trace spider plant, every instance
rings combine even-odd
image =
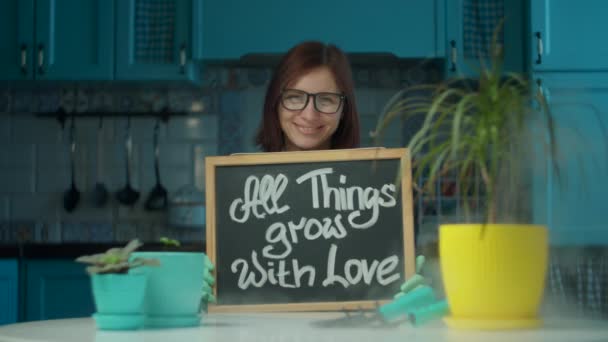
[[[378,144],[383,132],[391,122],[399,118],[406,121],[417,116],[422,116],[422,125],[412,137],[407,146],[413,159],[414,179],[426,179],[420,191],[434,191],[436,183],[442,176],[451,175],[456,178],[466,221],[471,218],[471,207],[467,198],[472,193],[483,193],[486,203],[482,213],[485,224],[514,218],[508,209],[520,201],[512,196],[520,196],[526,169],[533,158],[527,159],[523,157],[536,147],[543,147],[553,162],[552,167],[558,172],[555,162],[556,146],[553,118],[542,92],[533,90],[525,76],[515,73],[504,72],[502,48],[492,39],[490,63],[481,63],[478,79],[474,80],[459,76],[438,84],[412,86],[397,93],[388,102],[373,134]],[[533,132],[533,123],[540,124],[542,131]]]

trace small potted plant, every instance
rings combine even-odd
[[[548,257],[548,231],[545,226],[530,224],[529,208],[530,184],[533,172],[544,172],[541,165],[550,165],[560,177],[557,161],[557,147],[553,117],[542,92],[533,90],[525,76],[504,72],[502,67],[503,55],[495,35],[491,49],[492,57],[490,63],[482,66],[478,79],[472,80],[459,77],[440,84],[422,85],[406,89],[397,94],[389,101],[374,133],[378,144],[385,127],[396,118],[407,120],[415,116],[421,117],[422,123],[407,145],[413,159],[414,179],[421,179],[423,184],[419,189],[424,192],[435,192],[439,178],[453,177],[458,185],[457,195],[465,223],[441,224],[439,228],[439,252],[442,277],[451,312],[446,321],[450,327],[482,329],[527,328],[540,326],[539,309],[544,292]],[[475,209],[470,202],[471,194],[476,194],[485,202]]]
[[[82,263],[89,264],[86,269],[91,279],[92,289],[97,313],[93,316],[99,329],[106,330],[130,330],[142,327],[144,319],[143,315],[144,299],[147,281],[146,274],[137,268],[144,266],[160,266],[159,260],[139,257],[132,258],[131,254],[142,245],[140,241],[136,239],[131,241],[124,248],[113,248],[103,253],[78,257],[76,261]]]
[[[146,298],[144,308],[144,326],[154,328],[179,327],[195,326],[200,325],[203,303],[206,307],[207,300],[214,300],[210,293],[210,286],[214,281],[210,274],[213,267],[206,255],[201,251],[192,250],[181,246],[179,241],[164,237],[160,239],[160,250],[139,251],[132,254],[132,258],[151,258],[160,260],[161,266],[156,268],[147,270],[148,278],[148,285],[146,289]]]

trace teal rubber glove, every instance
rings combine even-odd
[[[216,268],[206,254],[204,256],[205,260],[204,261],[205,268],[203,278],[204,282],[203,283],[203,294],[201,300],[201,312],[207,312],[208,303],[216,303],[216,299],[213,293],[212,287],[215,283],[215,279],[212,274],[212,271]]]
[[[425,278],[421,274],[425,262],[425,258],[422,254],[416,257],[416,273],[408,279],[401,285],[400,292],[395,295],[394,298],[398,298],[421,286],[425,285],[427,282]]]

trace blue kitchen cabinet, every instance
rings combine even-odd
[[[31,79],[33,75],[33,62],[30,52],[33,46],[34,28],[34,0],[5,0],[0,2],[0,52],[0,80],[4,80],[9,81]]]
[[[114,42],[113,38],[114,16],[113,0],[8,0],[0,2],[0,47],[2,51],[0,58],[0,80],[10,81],[17,80],[112,80],[114,69],[113,60]]]
[[[608,245],[608,229],[606,229],[606,208],[605,199],[608,193],[608,78],[605,73],[538,73],[534,75],[534,80],[539,83],[549,102],[555,121],[558,152],[557,158],[560,174],[544,164],[535,165],[535,171],[533,175],[533,214],[535,222],[549,225],[551,242],[557,245],[567,244]],[[538,148],[536,153],[544,153],[543,149]],[[547,160],[543,157],[532,160]]]
[[[18,316],[18,297],[19,293],[18,280],[18,263],[16,259],[0,259],[0,325],[13,323],[17,322]]]
[[[32,54],[35,58],[36,79],[51,80],[112,80],[114,69],[113,58],[114,0],[36,0],[36,23],[35,46],[32,46]]]
[[[120,80],[142,80],[151,81],[184,80],[197,81],[201,73],[195,60],[200,58],[201,50],[200,28],[201,0],[183,0],[165,1],[143,0],[121,0],[117,2],[116,49],[116,70],[115,79]]]
[[[490,61],[490,53],[489,48],[492,41],[495,28],[499,25],[501,18],[504,18],[503,29],[499,39],[504,49],[504,70],[512,72],[524,72],[526,59],[524,38],[526,33],[525,26],[525,20],[527,11],[526,0],[490,0],[486,1],[464,0],[446,0],[446,32],[445,36],[446,64],[447,76],[461,76],[474,77],[479,75],[482,60],[487,66]]]
[[[310,0],[302,3],[280,0],[267,0],[262,2],[245,0],[225,0],[221,1],[204,1],[202,10],[203,18],[203,58],[209,60],[238,59],[247,54],[282,54],[301,41],[313,39],[335,44],[350,53],[389,53],[401,57],[437,57],[443,55],[443,45],[438,43],[438,16],[444,0],[385,0],[377,2],[342,0],[327,1],[321,0]]]
[[[26,321],[92,316],[95,310],[89,275],[85,271],[85,266],[70,260],[27,260],[25,267],[26,276],[25,317]]]
[[[608,1],[602,0],[582,0],[578,1],[564,0],[532,0],[530,5],[531,17],[531,29],[529,33],[529,38],[531,42],[530,55],[531,65],[535,71],[608,71],[608,39],[606,35],[608,31],[608,23],[605,19],[608,8]]]

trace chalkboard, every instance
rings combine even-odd
[[[376,148],[340,150],[266,153],[206,157],[207,253],[216,267],[216,285],[214,289],[218,302],[209,309],[213,311],[301,311],[370,308],[392,298],[406,278],[414,273],[414,252],[410,157],[407,149],[391,149]]]

